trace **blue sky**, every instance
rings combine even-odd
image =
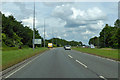
[[[94,36],[99,36],[99,33],[106,23],[113,26],[115,21],[118,17],[118,3],[116,2],[76,2],[78,3],[74,2],[36,2],[36,27],[39,31],[40,35],[43,36],[43,29],[44,21],[45,19],[46,31],[46,38],[49,39],[53,37],[56,37],[68,40],[72,40],[81,41],[85,44],[88,44],[89,39]],[[0,10],[3,13],[7,16],[8,16],[12,14],[18,21],[22,21],[24,25],[26,25],[32,28],[33,12],[33,2],[4,2],[6,3],[2,3],[2,10]]]

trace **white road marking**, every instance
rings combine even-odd
[[[108,80],[102,76],[98,76],[101,78],[105,80]]]
[[[74,58],[70,55],[67,55],[71,58]]]
[[[42,54],[38,56],[33,59],[18,69],[13,72],[4,78],[7,78],[11,76],[16,73],[16,72],[20,70],[29,64],[36,59],[42,55]]]
[[[77,62],[86,68],[87,68],[87,66],[81,62],[77,60],[75,61]]]

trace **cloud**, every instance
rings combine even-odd
[[[88,36],[84,36],[82,37],[86,40],[88,40]]]
[[[2,11],[2,14],[6,14],[4,15],[7,16],[7,17],[11,15],[12,15],[14,14],[10,12],[6,12]]]
[[[81,34],[84,34],[82,35],[91,34],[95,34],[92,32],[87,30]]]
[[[52,16],[61,18],[62,19],[67,20],[68,17],[73,14],[73,13],[70,8],[70,5],[68,4],[66,5],[56,6],[54,10],[53,11]]]
[[[61,36],[58,36],[56,37],[61,39]]]
[[[118,3],[118,19],[120,19],[120,0]]]
[[[88,26],[94,29],[99,28],[96,26],[97,27],[93,27],[93,25],[98,25],[98,22],[106,19],[106,15],[103,11],[96,7],[90,8],[86,10],[83,10],[77,9],[74,7],[68,4],[66,5],[56,6],[56,7],[53,11],[52,16],[60,18],[65,21],[66,21],[66,23],[65,27],[69,27],[67,28],[74,27],[72,28],[77,27],[84,26]]]
[[[64,29],[65,30],[58,32],[62,34],[58,34],[63,38],[64,38],[68,40],[70,39],[74,39],[80,41],[88,42],[89,38],[95,36],[95,35],[98,36],[98,32],[104,27],[104,22],[102,21],[106,20],[107,16],[106,18],[106,15],[100,8],[96,7],[89,8],[85,10],[82,10],[78,8],[74,8],[76,7],[69,5],[71,4],[67,4],[67,5],[56,6],[54,10],[53,11],[52,16],[56,18],[59,18],[65,22]]]
[[[21,19],[25,18],[32,15],[30,14],[33,14],[33,10],[26,8],[26,4],[23,2],[14,2],[14,4],[20,9],[21,15],[20,12],[18,16],[20,20]],[[32,4],[31,6],[33,6]]]
[[[33,24],[33,17],[28,17],[30,18],[26,18],[21,20],[25,26],[29,26],[32,30]],[[35,22],[36,26],[40,23],[38,21],[35,17]]]
[[[67,23],[65,21],[59,18],[55,18],[49,17],[50,18],[45,18],[45,23],[46,27],[53,27],[51,28],[55,27],[58,28],[61,27],[65,27],[63,26]]]
[[[65,34],[62,36],[66,37],[69,35]]]
[[[92,31],[99,30],[103,28],[104,27],[104,23],[101,19],[100,21],[97,21],[96,24],[91,24],[87,25],[87,29],[91,30]]]
[[[49,36],[49,35],[46,31],[45,33],[45,38],[48,38]],[[44,36],[44,31],[43,34]]]
[[[75,2],[43,2],[44,5],[49,7],[53,7],[63,5],[69,4],[73,4]]]

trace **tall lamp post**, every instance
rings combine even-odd
[[[44,19],[44,48],[45,46],[45,17]]]
[[[34,4],[33,17],[33,49],[34,51],[35,43],[34,45],[35,35],[35,2],[34,0]]]

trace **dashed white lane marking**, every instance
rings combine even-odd
[[[67,55],[71,58],[74,58],[70,55]]]
[[[86,68],[87,68],[87,66],[81,62],[77,60],[75,61],[77,62]]]
[[[42,55],[42,54],[38,56],[33,59],[18,69],[13,72],[4,78],[8,78],[14,74],[18,71],[20,70],[29,64],[36,59]]]
[[[108,80],[102,76],[98,76],[101,78],[105,80]]]

